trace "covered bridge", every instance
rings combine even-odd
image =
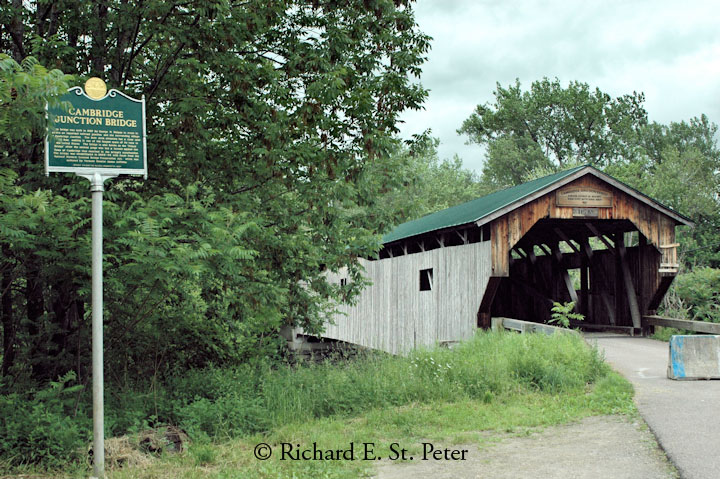
[[[692,224],[688,219],[641,193],[590,166],[582,166],[535,180],[402,224],[383,238],[384,247],[376,260],[361,260],[372,285],[363,291],[355,305],[341,307],[342,311],[326,329],[324,337],[399,354],[419,346],[454,342],[471,337],[476,327],[487,328],[493,315],[542,322],[549,320],[552,302],[576,301],[576,310],[585,315],[588,326],[624,327],[636,333],[641,326],[641,315],[654,314],[677,272],[675,226]],[[348,279],[341,272],[330,276],[330,280],[341,284]]]

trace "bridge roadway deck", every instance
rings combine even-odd
[[[586,340],[604,352],[606,360],[619,372],[631,381],[635,388],[635,400],[639,411],[657,438],[661,445],[684,479],[699,479],[720,478],[720,380],[702,381],[675,381],[667,378],[669,347],[667,343],[650,339],[609,333],[585,333]]]

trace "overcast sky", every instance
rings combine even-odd
[[[635,91],[646,93],[645,107],[651,120],[664,123],[689,119],[705,112],[713,123],[720,123],[720,2],[713,0],[700,1],[630,0],[533,1],[529,0],[420,0],[415,4],[416,20],[422,31],[433,37],[432,46],[420,82],[430,90],[424,111],[404,113],[401,134],[405,139],[428,128],[441,140],[440,158],[449,158],[458,153],[467,168],[480,170],[485,153],[478,145],[464,145],[468,137],[458,135],[456,131],[477,105],[492,102],[496,83],[507,86],[518,78],[526,91],[534,80],[557,77],[564,86],[571,80],[584,82],[613,96],[618,96]]]

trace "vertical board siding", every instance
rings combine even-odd
[[[340,340],[355,344],[396,354],[401,354],[420,346],[432,346],[441,341],[457,341],[471,337],[476,328],[478,308],[491,271],[490,241],[435,249],[429,251],[374,261],[361,260],[366,276],[373,284],[361,292],[357,302],[354,306],[342,305],[338,308],[340,314],[335,315],[332,323],[328,323],[323,337]],[[433,288],[429,291],[419,291],[420,270],[433,268]],[[329,282],[339,283],[345,272],[327,274]]]

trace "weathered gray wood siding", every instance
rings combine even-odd
[[[441,341],[454,341],[469,338],[476,329],[478,308],[491,271],[491,243],[487,241],[471,244],[434,249],[429,251],[373,261],[362,260],[367,276],[373,283],[362,292],[356,306],[341,306],[340,310],[345,314],[335,315],[334,324],[328,324],[324,336],[396,354],[400,354],[421,346],[431,346]],[[433,268],[433,284],[431,291],[420,291],[420,270]],[[337,283],[345,276],[341,273],[328,275],[330,281]]]

